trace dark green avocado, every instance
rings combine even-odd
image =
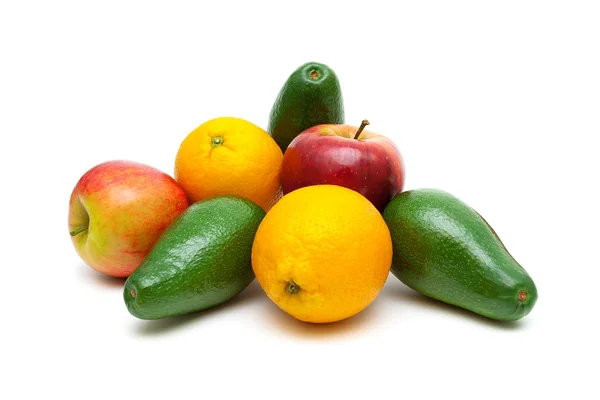
[[[471,311],[486,317],[498,320],[517,320],[527,315],[535,305],[538,296],[535,284],[524,268],[511,256],[491,226],[473,209],[449,193],[433,189],[422,189],[403,192],[395,197],[385,209],[383,215],[391,233],[393,244],[393,254],[392,273],[409,287],[427,296]]]
[[[127,279],[124,289],[124,301],[130,313],[141,319],[154,320],[204,310],[225,302],[234,297],[250,284],[255,277],[251,265],[251,250],[256,231],[265,214],[263,209],[249,200],[234,196],[221,196],[194,203],[175,219],[162,234],[144,261]]]
[[[284,152],[295,137],[308,128],[321,124],[343,124],[345,121],[343,99],[340,84],[337,76],[333,70],[326,65],[315,62],[308,62],[297,69],[290,75],[280,91],[271,109],[267,131],[273,138]]]

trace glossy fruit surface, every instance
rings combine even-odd
[[[512,257],[489,224],[473,209],[449,193],[433,189],[421,189],[403,192],[394,198],[384,211],[384,218],[391,232],[394,249],[392,272],[405,284],[424,295],[458,306],[487,317],[500,320],[517,320],[527,315],[537,302],[537,288],[525,269]]]
[[[339,186],[327,185],[317,185],[299,189],[283,197],[267,214],[258,229],[252,251],[252,265],[258,281],[270,299],[284,311],[302,321],[322,323],[337,321],[350,317],[366,308],[378,295],[388,276],[392,257],[392,245],[389,231],[380,213],[366,198],[354,191]]]
[[[78,181],[71,194],[69,203],[68,224],[72,242],[78,254],[87,265],[104,274],[117,277],[127,277],[140,265],[160,235],[175,218],[188,207],[189,203],[183,190],[172,177],[153,167],[137,162],[122,160],[115,160],[99,164],[87,171]]]
[[[345,118],[342,92],[338,78],[334,71],[327,65],[315,62],[308,62],[296,69],[288,78],[282,87],[271,109],[267,131],[277,143],[284,154],[291,141],[299,134],[310,127],[320,124],[343,124]]]
[[[259,206],[243,198],[232,196],[220,196],[193,204],[173,222],[161,237],[142,264],[126,281],[123,294],[125,303],[131,314],[142,319],[159,319],[204,310],[225,302],[237,295],[254,279],[251,263],[251,249],[256,230],[265,213]]]
[[[221,117],[205,122],[190,133],[181,144],[176,157],[175,166],[175,178],[185,191],[192,202],[206,199],[215,196],[232,194],[246,198],[267,210],[280,198],[279,174],[283,155],[276,143],[263,129],[243,119],[228,117]]]
[[[393,197],[403,189],[405,177],[405,169],[403,159],[395,145],[388,137],[363,129],[357,139],[353,139],[359,128],[349,125],[334,125],[326,124],[309,128],[294,139],[284,155],[281,171],[281,179],[283,195],[301,187],[319,184],[329,184],[343,186],[358,192],[372,202],[381,213]]]

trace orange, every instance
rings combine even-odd
[[[299,320],[318,323],[338,321],[352,316],[363,310],[377,297],[387,278],[391,267],[392,255],[392,244],[389,230],[378,210],[361,194],[343,187],[331,185],[317,185],[300,188],[284,196],[267,214],[261,223],[256,234],[252,251],[252,266],[258,281],[268,296],[278,307]]]
[[[237,195],[254,202],[267,211],[279,199],[279,175],[283,155],[279,147],[266,131],[246,120],[230,117],[221,117],[207,121],[195,129],[183,140],[178,151],[175,162],[175,178],[192,202],[220,195]]]

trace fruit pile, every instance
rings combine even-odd
[[[147,165],[129,161],[111,161],[94,166],[82,176],[71,193],[69,208],[69,230],[76,252],[92,269],[116,277],[127,277],[123,294],[128,312],[141,319],[159,319],[205,310],[232,299],[256,278],[266,294],[278,307],[299,320],[317,323],[337,322],[361,312],[378,296],[391,271],[404,284],[422,294],[496,320],[518,320],[530,312],[537,300],[537,291],[533,280],[508,252],[492,228],[475,210],[445,191],[429,189],[403,191],[405,171],[401,154],[391,139],[364,129],[370,123],[365,119],[359,127],[345,125],[344,106],[339,81],[332,68],[313,62],[304,64],[289,76],[272,106],[267,131],[240,118],[221,117],[207,121],[191,132],[181,143],[174,162],[174,177]]]

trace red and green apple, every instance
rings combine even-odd
[[[343,124],[323,124],[312,127],[304,131],[293,140],[285,152],[281,169],[281,184],[284,195],[301,187],[320,184],[332,184],[352,189],[360,193],[373,203],[381,213],[390,200],[403,189],[405,172],[402,156],[392,140],[385,136],[363,129],[370,123],[365,119],[359,127]]]
[[[189,204],[186,194],[176,181],[164,172],[147,165],[130,161],[116,160],[99,164],[87,171],[79,180],[74,188],[70,197],[68,219],[69,230],[73,245],[83,261],[92,268],[107,275],[118,277],[128,277],[141,263],[162,232]]]

